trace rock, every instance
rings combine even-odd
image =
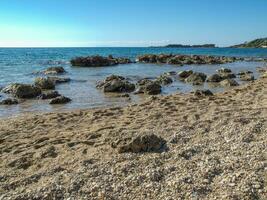
[[[135,85],[124,79],[126,78],[119,76],[112,75],[108,77],[103,81],[97,84],[97,88],[103,89],[104,92],[117,92],[121,93],[126,92],[133,92],[135,89]]]
[[[118,151],[120,153],[125,153],[129,152],[133,153],[148,152],[159,152],[163,150],[166,143],[166,141],[160,137],[154,134],[143,134],[145,135],[140,135],[132,139],[129,143],[119,146]]]
[[[18,104],[18,100],[16,99],[10,98],[9,98],[2,100],[0,103],[2,105],[11,105]]]
[[[58,97],[51,99],[52,100],[48,103],[51,104],[65,104],[70,102],[72,100],[70,98],[63,96],[58,96]]]
[[[261,75],[260,78],[267,78],[267,71]]]
[[[177,74],[175,71],[172,71],[164,73],[164,75],[169,76],[173,76]]]
[[[228,73],[232,73],[231,69],[225,68],[220,68],[222,69],[218,69],[217,71],[219,74]]]
[[[218,70],[217,71],[219,75],[220,75],[222,79],[227,79],[236,78],[235,74],[232,73],[231,69],[226,68],[222,68]]]
[[[191,83],[194,85],[199,85],[204,83],[206,79],[207,75],[206,77],[206,74],[197,72],[194,72],[194,73],[189,76],[189,77],[185,79],[186,82]]]
[[[66,73],[65,69],[62,67],[50,67],[48,68],[42,72],[47,75],[50,74],[59,74]]]
[[[234,86],[238,86],[239,85],[235,80],[231,79],[226,79],[222,81],[221,80],[220,85],[223,86],[227,87]]]
[[[79,57],[75,58],[71,60],[71,62],[72,66],[87,67],[95,67],[108,66],[112,66],[120,64],[126,64],[131,63],[131,60],[127,58],[113,58],[112,56],[106,57],[104,57],[96,55],[97,56]]]
[[[256,79],[254,77],[253,74],[242,74],[244,75],[240,75],[240,80],[243,81],[252,81]]]
[[[178,73],[179,78],[184,79],[185,79],[191,75],[192,73],[193,75],[193,71],[191,70],[184,70],[186,71],[182,71]]]
[[[214,74],[210,76],[209,76],[206,81],[209,82],[219,82],[223,80],[223,78],[218,74]]]
[[[51,89],[55,89],[55,84],[51,79],[42,77],[37,77],[34,82],[34,83],[36,86],[42,88],[40,89],[45,89],[49,90]]]
[[[172,83],[173,81],[171,77],[164,75],[159,76],[156,80],[156,82],[162,85],[167,85]]]
[[[262,73],[263,73],[267,72],[267,67],[258,67],[256,68],[257,72]]]
[[[72,80],[70,78],[62,77],[48,76],[50,77],[46,77],[53,82],[55,83],[53,84],[58,84],[70,82]]]
[[[161,85],[158,83],[154,81],[147,79],[143,79],[138,82],[139,87],[137,91],[135,92],[138,93],[143,93],[149,95],[156,95],[161,93]]]
[[[208,96],[213,96],[213,93],[209,90],[196,90],[194,93],[194,95],[199,97]]]
[[[251,71],[240,71],[237,75],[241,76],[244,75],[249,74],[253,74],[253,72]]]
[[[41,94],[41,90],[40,88],[33,85],[27,84],[13,83],[15,84],[11,84],[3,89],[2,92],[11,94],[19,98],[34,98],[40,95]]]
[[[51,92],[43,93],[37,98],[42,99],[44,100],[45,99],[51,99],[61,96],[57,91],[49,91]]]

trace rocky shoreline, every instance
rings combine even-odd
[[[265,73],[263,78],[225,92],[212,95],[206,91],[197,91],[191,94],[175,94],[167,96],[153,96],[140,104],[135,104],[124,107],[82,110],[68,112],[41,114],[24,114],[23,116],[0,120],[0,198],[7,199],[210,199],[263,199],[267,196],[266,183],[264,179],[266,158],[264,154],[266,150],[267,114],[267,81]]]

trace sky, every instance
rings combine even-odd
[[[219,46],[227,46],[240,43],[258,38],[267,37],[267,0],[0,0],[0,47],[90,47],[101,46],[111,47],[124,46],[128,47],[143,46],[157,46],[169,44],[198,44],[213,43]]]

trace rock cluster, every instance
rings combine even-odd
[[[114,58],[111,56],[107,57],[99,56],[98,55],[96,56],[78,57],[75,58],[71,60],[71,62],[72,66],[87,67],[95,67],[108,66],[112,66],[120,64],[126,64],[131,63],[131,60],[127,58]]]
[[[2,92],[11,94],[16,97],[21,98],[34,98],[40,95],[41,93],[41,89],[38,87],[33,85],[27,84],[14,83],[9,85],[2,90]]]
[[[214,56],[192,55],[182,55],[162,54],[158,55],[152,54],[145,54],[147,55],[142,55],[137,58],[137,62],[148,63],[170,64],[175,65],[181,65],[200,64],[221,64],[233,62],[237,60],[237,58],[233,57],[228,57],[220,56],[222,57]]]

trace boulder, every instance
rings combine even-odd
[[[42,72],[47,75],[50,74],[59,74],[66,73],[65,69],[62,67],[50,67],[48,68]]]
[[[210,76],[209,76],[206,81],[209,82],[219,82],[223,80],[223,78],[218,74],[214,74]]]
[[[49,91],[51,92],[43,93],[37,98],[42,99],[44,100],[45,99],[51,99],[61,96],[57,91]]]
[[[41,90],[40,88],[33,85],[27,84],[13,83],[15,84],[11,84],[3,89],[2,92],[11,94],[19,98],[34,98],[40,95],[41,94]]]
[[[154,134],[143,134],[145,135],[140,135],[134,138],[128,143],[122,145],[118,147],[118,152],[121,153],[132,153],[151,152],[160,152],[165,149],[164,148],[166,144],[166,141],[160,137]]]
[[[138,82],[139,87],[137,91],[135,92],[138,93],[143,93],[149,95],[156,95],[161,93],[161,85],[155,81],[154,81],[147,79],[143,79]]]
[[[191,70],[184,70],[186,71],[182,71],[178,73],[179,78],[184,79],[185,79],[191,75],[192,73],[193,75],[193,71]]]
[[[222,79],[227,79],[236,78],[236,75],[232,73],[231,69],[226,68],[222,68],[218,70],[217,71],[219,75],[220,75]]]
[[[55,89],[55,84],[51,79],[42,77],[37,77],[34,82],[34,83],[36,86],[42,88],[40,89],[45,89],[49,90],[51,89]]]
[[[122,93],[133,92],[135,89],[135,85],[126,80],[124,77],[113,75],[111,75],[104,80],[97,84],[97,88],[103,89],[104,92],[115,92]]]
[[[159,76],[156,80],[156,82],[162,85],[167,85],[172,83],[173,81],[171,77],[164,75]]]
[[[11,105],[18,104],[19,103],[17,99],[9,98],[5,99],[0,102],[0,105]]]
[[[51,99],[52,100],[48,103],[51,104],[65,104],[71,102],[71,99],[67,97],[63,96],[58,96],[58,97]]]
[[[194,85],[199,85],[204,83],[206,79],[207,75],[206,77],[206,74],[197,72],[194,72],[194,73],[190,75],[190,76],[185,79],[185,81]]]
[[[220,68],[222,69],[218,69],[217,71],[219,74],[228,73],[232,73],[231,69],[225,68]]]
[[[249,74],[253,74],[253,72],[251,71],[240,71],[237,75],[241,76],[244,75]]]
[[[213,96],[213,93],[209,90],[196,90],[194,93],[194,95],[199,97],[208,96]]]
[[[222,81],[221,80],[220,85],[225,87],[238,86],[239,85],[235,80],[231,79],[226,79]]]

